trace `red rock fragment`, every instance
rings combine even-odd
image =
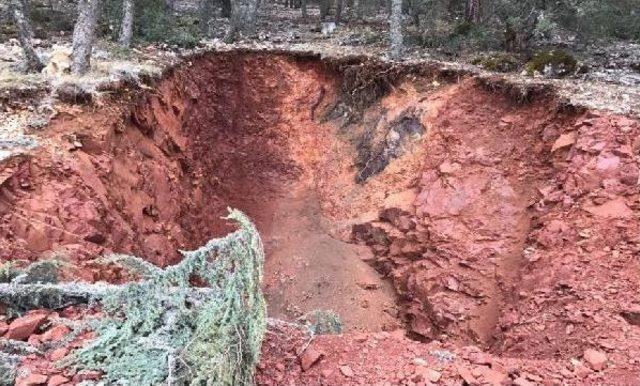
[[[47,386],[59,386],[61,385],[69,382],[69,379],[61,375],[53,375],[49,380],[47,384]]]
[[[59,341],[72,331],[67,326],[63,325],[58,325],[48,330],[41,336],[40,340],[43,342],[57,342]]]
[[[309,369],[321,359],[325,354],[312,348],[309,348],[301,355],[300,360],[303,371],[307,371]]]
[[[625,201],[622,197],[618,197],[603,204],[598,206],[591,206],[586,208],[587,211],[592,214],[599,217],[610,218],[630,218],[633,216],[633,212],[627,205]]]
[[[20,340],[25,341],[46,321],[49,314],[48,312],[36,311],[35,312],[29,313],[22,317],[15,319],[9,326],[5,336],[7,339]]]
[[[413,376],[413,381],[416,382],[426,381],[436,383],[434,382],[438,382],[441,377],[441,373],[435,370],[428,368],[420,366],[416,368],[414,378]]]
[[[349,378],[354,376],[354,372],[353,371],[349,366],[345,365],[344,366],[340,366],[339,369],[340,371],[344,376]]]
[[[457,365],[457,368],[458,374],[464,381],[470,385],[473,385],[477,383],[477,382],[476,378],[472,375],[470,370],[466,367],[463,365]]]
[[[64,347],[63,347],[52,351],[49,355],[49,359],[52,361],[58,361],[65,357],[66,357],[70,350]]]
[[[514,386],[535,386],[535,383],[532,382],[528,380],[524,377],[517,377],[513,382]]]
[[[32,386],[43,385],[47,383],[48,377],[44,375],[36,373],[31,373],[26,377],[22,378],[18,378],[16,382],[16,386]]]
[[[607,361],[607,357],[605,353],[596,350],[590,349],[586,349],[583,354],[583,357],[585,360],[593,370],[599,371],[603,370],[606,366]]]
[[[573,145],[576,141],[576,133],[574,132],[571,132],[560,135],[558,138],[553,144],[551,152],[555,152],[557,150]]]
[[[482,365],[491,365],[493,361],[493,359],[491,355],[483,352],[473,352],[469,354],[469,359],[472,363]]]

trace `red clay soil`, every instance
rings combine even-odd
[[[523,104],[466,79],[453,83],[430,77],[405,76],[397,79],[389,92],[364,109],[343,113],[343,73],[325,62],[282,55],[229,53],[202,56],[168,74],[153,91],[129,101],[131,91],[91,108],[60,106],[61,113],[42,134],[42,146],[33,153],[4,161],[0,170],[0,260],[62,259],[71,263],[65,274],[71,279],[121,281],[127,278],[118,268],[102,266],[95,257],[112,252],[136,254],[162,266],[178,261],[178,249],[191,249],[231,229],[221,218],[227,205],[245,211],[256,221],[267,250],[265,289],[271,315],[291,321],[313,309],[334,309],[345,322],[345,335],[316,337],[307,348],[308,336],[283,323],[270,327],[256,381],[261,385],[306,385],[550,384],[640,385],[640,265],[639,180],[640,124],[625,117],[570,109],[542,97]],[[360,184],[355,178],[383,156],[389,164]],[[425,130],[406,137],[397,128],[407,122]],[[41,363],[26,365],[51,379],[55,371]]]

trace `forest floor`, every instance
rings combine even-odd
[[[640,214],[640,90],[633,75],[620,65],[617,72],[595,70],[586,78],[549,79],[487,72],[465,63],[443,61],[443,54],[413,49],[402,65],[385,62],[380,19],[321,35],[315,22],[301,23],[296,11],[277,9],[260,28],[261,41],[228,45],[215,38],[190,51],[154,45],[123,52],[103,41],[95,52],[93,73],[81,79],[62,74],[22,76],[19,72],[20,50],[14,42],[0,43],[0,237],[0,259],[28,261],[50,258],[65,260],[64,275],[69,280],[122,282],[128,278],[118,267],[102,267],[95,257],[110,252],[132,253],[162,266],[178,260],[177,249],[193,248],[231,229],[220,218],[228,205],[242,209],[256,222],[267,252],[264,286],[271,316],[291,322],[317,309],[334,310],[344,323],[344,334],[309,337],[305,330],[290,324],[271,323],[256,378],[259,385],[635,385],[640,383],[640,311],[639,294]],[[91,337],[64,340],[69,331],[60,321],[81,318],[85,311],[74,308],[55,313],[39,310],[16,320],[0,317],[0,336],[27,341],[44,354],[28,356],[21,367],[19,384],[67,384],[100,376],[60,369],[53,364]],[[67,38],[41,42],[39,50],[64,66],[68,58],[57,45],[69,47]],[[631,48],[637,56],[638,46],[620,44],[607,52]],[[215,21],[214,35],[223,35],[224,21]]]

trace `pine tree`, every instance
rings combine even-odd
[[[73,50],[72,55],[73,59],[71,68],[73,73],[77,75],[84,75],[90,68],[90,61],[98,18],[99,17],[101,0],[79,0],[78,5],[78,17],[74,28],[73,39]]]
[[[26,66],[27,72],[40,72],[44,66],[34,49],[32,44],[33,34],[29,20],[27,17],[24,0],[11,0],[9,6],[10,4],[11,13],[18,30],[18,38],[26,59]]]
[[[119,42],[122,47],[128,48],[130,47],[133,33],[134,13],[134,0],[123,0],[123,16],[120,35]]]
[[[402,0],[391,0],[390,30],[390,45],[391,57],[394,59],[398,59],[401,57],[403,48],[403,37],[401,27],[402,5]]]

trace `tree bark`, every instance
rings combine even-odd
[[[26,13],[26,8],[23,0],[11,0],[9,5],[10,5],[12,16],[18,30],[18,39],[25,55],[27,72],[40,72],[44,67],[44,65],[36,53],[32,44],[33,34],[31,26]]]
[[[480,22],[481,16],[481,8],[480,10],[481,5],[480,0],[466,0],[465,15],[465,20],[466,22],[475,24]]]
[[[258,4],[257,0],[235,0],[231,2],[231,29],[227,38],[228,41],[236,40],[239,35],[246,36],[251,36],[255,34],[256,30],[256,26],[257,8]]]
[[[306,20],[308,16],[307,7],[307,0],[301,0],[301,10],[303,19],[305,19]]]
[[[330,4],[330,0],[319,0],[320,20],[324,21],[327,16],[329,12]]]
[[[354,9],[355,7],[355,14],[356,20],[361,21],[364,19],[364,1],[366,0],[355,0]]]
[[[221,16],[226,18],[230,18],[231,16],[231,0],[221,0]]]
[[[402,0],[391,0],[391,12],[389,25],[390,27],[390,54],[393,59],[398,59],[401,57],[403,48],[403,38],[401,26],[402,6]]]
[[[72,54],[73,60],[71,68],[73,73],[77,75],[84,75],[90,68],[90,59],[95,36],[95,32],[100,11],[100,6],[101,0],[79,0],[78,5],[78,17],[74,28],[73,39],[73,50]]]
[[[134,12],[134,0],[123,0],[123,16],[119,42],[122,47],[128,48],[130,47],[133,34]]]
[[[208,36],[209,34],[209,23],[213,17],[214,7],[214,0],[200,0],[199,8],[200,23],[199,21],[200,31],[203,35]]]
[[[342,13],[344,4],[343,0],[336,0],[336,13],[335,20],[336,24],[340,23],[342,18]]]

